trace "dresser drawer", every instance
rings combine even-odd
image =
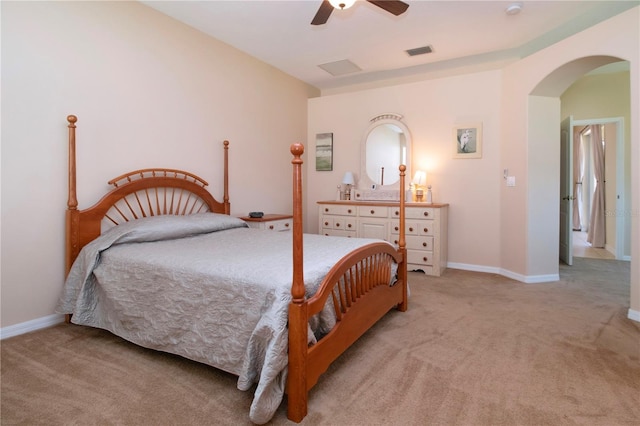
[[[323,229],[333,229],[338,230],[342,229],[356,231],[356,218],[337,216],[338,217],[327,216],[323,216]]]
[[[384,218],[388,218],[389,209],[388,207],[376,206],[358,206],[358,213],[359,217],[363,218],[367,217]]]
[[[427,235],[431,236],[434,235],[434,221],[430,220],[424,220],[426,221],[421,221],[417,226],[417,230],[419,235]]]
[[[279,220],[267,222],[264,223],[264,229],[272,230],[277,231],[288,231],[292,229],[293,224],[292,219],[288,219],[286,220]]]
[[[293,219],[290,215],[280,214],[267,214],[259,218],[252,218],[248,216],[241,217],[247,224],[251,228],[276,231],[290,231],[293,227]]]
[[[432,266],[433,262],[432,258],[433,256],[432,252],[428,251],[407,250],[407,260],[409,264],[418,265]]]
[[[406,208],[406,220],[413,219],[430,219],[434,218],[434,208],[422,208],[413,207],[409,208]]]
[[[422,236],[406,235],[406,241],[407,249],[424,250],[433,251],[433,236]]]
[[[427,250],[432,251],[434,246],[434,238],[431,236],[411,235],[405,234],[405,241],[407,249],[421,250]],[[391,242],[397,247],[399,243],[399,235],[397,231],[392,233]]]
[[[323,235],[328,236],[340,236],[344,237],[355,238],[357,235],[355,230],[351,231],[339,229],[324,229],[323,231]]]
[[[356,216],[357,211],[355,206],[343,205],[325,205],[321,207],[321,213],[326,214],[332,215],[349,216]]]
[[[421,230],[425,226],[419,222],[405,222],[405,235],[419,235]],[[391,228],[391,234],[395,235],[399,234],[399,221],[393,221]]]

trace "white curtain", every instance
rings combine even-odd
[[[591,218],[587,237],[587,241],[595,248],[605,248],[605,205],[604,168],[604,148],[602,142],[601,125],[591,125],[591,134],[594,168],[594,176],[596,180],[591,209]]]
[[[579,231],[582,229],[580,212],[580,207],[581,189],[583,177],[582,162],[582,148],[581,133],[583,129],[580,129],[574,126],[573,133],[573,186],[574,184],[573,193],[573,208],[572,227],[574,231]]]

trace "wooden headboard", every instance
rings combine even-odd
[[[77,117],[70,114],[67,118],[69,133],[69,188],[66,217],[66,247],[65,258],[67,274],[80,251],[85,245],[99,236],[104,229],[129,221],[145,217],[164,215],[185,215],[208,211],[217,213],[230,214],[230,207],[228,191],[228,141],[224,141],[224,189],[223,202],[217,201],[205,188],[209,183],[196,175],[182,170],[158,168],[138,170],[121,175],[107,182],[114,187],[94,205],[84,210],[79,210],[76,191],[76,127]]]

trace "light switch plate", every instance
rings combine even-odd
[[[506,185],[509,187],[515,187],[516,183],[515,176],[507,176]]]

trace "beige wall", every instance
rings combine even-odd
[[[306,139],[306,100],[318,91],[253,58],[136,2],[2,2],[2,216],[1,327],[7,326],[52,315],[63,281],[64,218],[67,196],[67,114],[78,115],[78,196],[81,209],[90,205],[104,192],[108,180],[124,172],[143,167],[166,167],[187,169],[205,178],[215,196],[222,197],[222,140],[230,140],[231,193],[232,213],[245,214],[249,211],[286,212],[291,210],[290,144]]]
[[[527,236],[527,269],[522,275],[525,281],[549,281],[557,279],[559,255],[559,226],[560,140],[560,126],[555,124],[560,114],[560,102],[558,98],[535,96],[528,96],[528,115],[537,117],[538,125],[526,125],[528,145],[527,150],[527,164],[525,180],[527,184],[526,203],[528,210],[525,215]],[[552,205],[558,206],[556,215],[550,217],[547,212]],[[518,214],[514,208],[511,215]],[[506,188],[506,190],[517,190],[517,188]],[[507,268],[511,272],[520,272]]]
[[[499,234],[500,230],[499,190],[502,179],[499,156],[501,77],[501,71],[488,71],[479,73],[436,79],[385,88],[381,88],[309,99],[308,146],[313,152],[316,133],[334,133],[334,169],[330,172],[317,172],[312,166],[308,170],[307,229],[312,232],[318,232],[317,200],[335,199],[336,188],[346,171],[355,172],[357,181],[360,176],[360,147],[371,118],[383,113],[396,113],[401,115],[412,136],[412,170],[426,170],[428,184],[432,185],[434,202],[451,204],[449,211],[449,262],[468,269],[494,270],[500,266]],[[454,139],[453,132],[454,125],[475,122],[483,123],[483,159],[452,159]]]

